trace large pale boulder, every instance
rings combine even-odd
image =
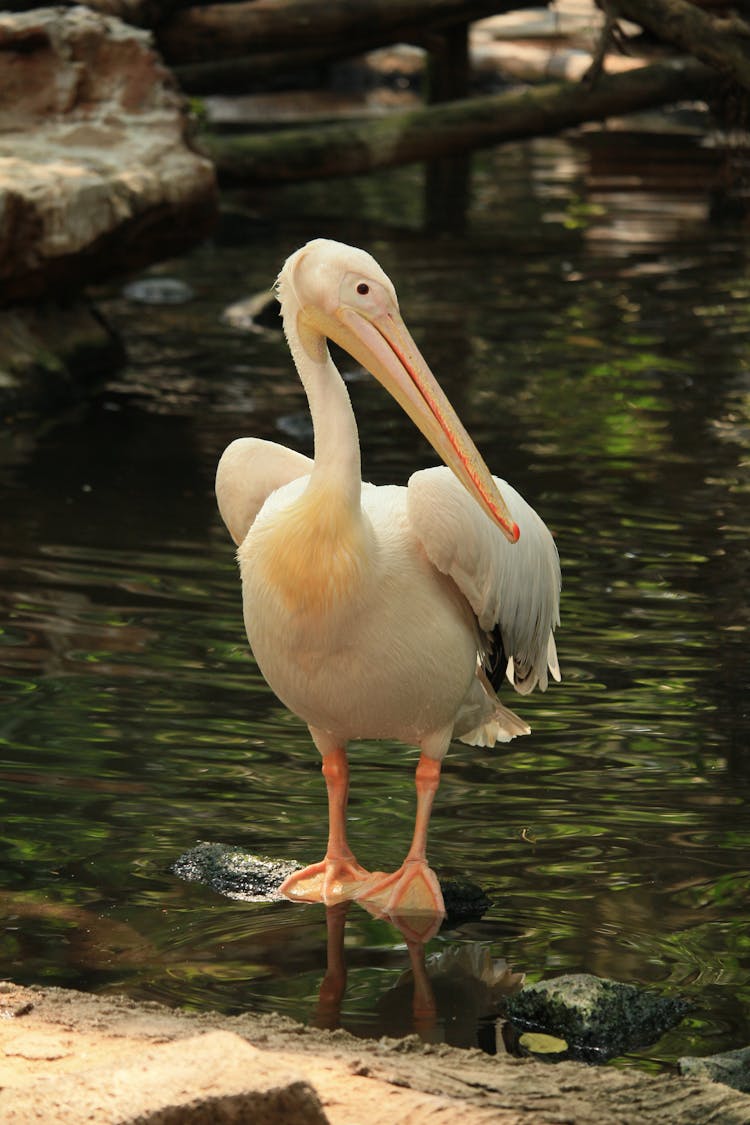
[[[168,256],[194,243],[209,231],[216,210],[216,186],[212,164],[189,148],[185,102],[151,44],[150,34],[83,7],[38,9],[21,13],[0,12],[0,304],[69,293],[84,282]]]

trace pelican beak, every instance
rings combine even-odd
[[[421,354],[398,312],[393,310],[369,318],[351,307],[341,306],[326,326],[326,334],[346,350],[379,380],[402,407],[444,461],[510,542],[518,541],[519,530],[487,466]]]

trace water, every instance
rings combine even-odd
[[[319,859],[326,839],[326,795],[307,731],[271,696],[246,649],[232,547],[214,509],[211,478],[223,446],[245,432],[311,448],[304,396],[277,334],[241,332],[221,320],[224,308],[269,284],[288,251],[320,233],[369,247],[395,280],[407,322],[493,469],[513,482],[544,516],[557,537],[565,579],[558,649],[565,682],[541,696],[507,699],[534,727],[532,736],[491,752],[455,745],[447,761],[431,831],[430,857],[440,874],[474,879],[493,900],[485,917],[433,937],[425,953],[498,958],[531,981],[569,970],[591,972],[685,996],[695,1005],[689,1017],[657,1044],[618,1060],[618,1065],[666,1066],[682,1054],[732,1049],[750,1042],[750,845],[747,677],[750,288],[747,247],[736,230],[709,223],[703,183],[681,191],[654,178],[647,161],[627,184],[585,150],[549,141],[477,157],[465,233],[437,236],[421,229],[421,173],[417,168],[357,181],[286,189],[259,200],[237,198],[215,243],[150,272],[191,286],[189,303],[141,306],[111,287],[98,296],[129,342],[130,365],[91,400],[53,422],[12,427],[0,445],[2,616],[0,973],[22,981],[119,992],[193,1008],[273,1010],[367,1035],[419,1031],[429,1037],[486,1045],[500,990],[436,981],[437,1021],[413,1016],[409,950],[400,932],[355,906],[328,924],[342,938],[349,977],[344,997],[318,996],[326,964],[326,913],[319,906],[240,904],[173,877],[169,865],[199,840],[215,840],[272,856]],[[369,744],[352,748],[351,839],[362,863],[389,869],[402,860],[412,826],[414,750]],[[402,481],[433,456],[381,389],[344,362],[360,424],[366,477]]]

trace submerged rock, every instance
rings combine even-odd
[[[49,408],[76,398],[101,379],[102,373],[114,370],[124,361],[124,350],[118,338],[94,308],[82,300],[63,305],[46,301],[36,306],[0,309],[0,407],[4,413],[17,413],[36,408],[41,401]]]
[[[729,1086],[744,1093],[750,1093],[750,1046],[735,1050],[704,1057],[683,1057],[678,1060],[678,1066],[681,1074],[691,1077],[702,1078]]]
[[[507,1016],[516,1029],[539,1031],[566,1041],[569,1051],[568,1056],[594,1061],[604,1061],[624,1051],[647,1045],[681,1020],[689,1007],[683,999],[664,997],[635,986],[584,974],[569,974],[529,985],[507,1000]]]
[[[191,286],[179,279],[167,277],[149,277],[135,280],[124,287],[123,295],[128,301],[149,305],[179,305],[187,303],[194,299],[195,293]]]

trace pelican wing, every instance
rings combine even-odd
[[[215,488],[220,514],[236,545],[242,543],[266,499],[280,487],[312,471],[314,463],[310,458],[278,444],[255,438],[241,438],[232,442],[223,453],[217,468]]]
[[[409,522],[434,567],[452,578],[469,603],[482,630],[493,638],[498,652],[501,644],[507,665],[504,670],[517,691],[526,694],[538,686],[545,691],[548,681],[548,670],[557,681],[560,677],[553,632],[559,622],[560,568],[556,546],[546,525],[520,494],[503,480],[495,480],[521,533],[516,544],[510,544],[448,468],[438,467],[415,473],[409,480],[407,496]]]

